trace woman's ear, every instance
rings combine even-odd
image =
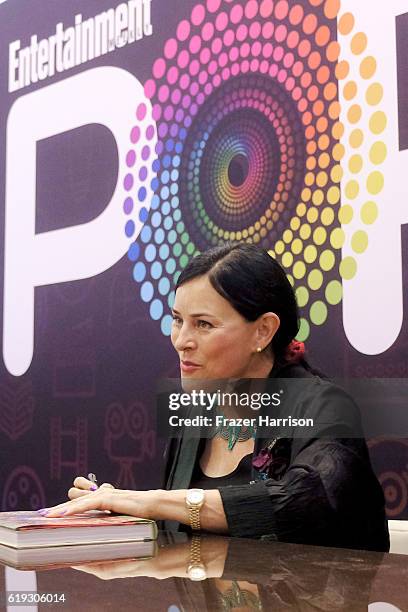
[[[256,342],[257,344],[255,350],[258,350],[259,346],[262,350],[269,345],[280,326],[280,320],[277,314],[273,312],[268,312],[263,314],[259,317],[257,321],[256,334]]]

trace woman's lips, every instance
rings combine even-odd
[[[195,371],[201,367],[200,365],[193,363],[195,362],[185,361],[180,361],[180,367],[182,372],[186,373],[190,373]]]

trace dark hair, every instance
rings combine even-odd
[[[239,243],[219,246],[210,249],[192,258],[186,267],[181,273],[176,284],[176,289],[188,281],[200,276],[207,274],[210,282],[216,291],[223,297],[248,321],[254,321],[263,313],[272,311],[278,315],[280,320],[280,325],[271,343],[275,361],[275,366],[286,364],[285,353],[288,345],[295,337],[299,329],[299,319],[297,303],[293,290],[282,267],[267,251],[253,244]]]

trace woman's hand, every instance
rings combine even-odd
[[[150,560],[139,560],[141,561],[130,559],[132,560],[119,560],[104,562],[98,562],[88,563],[71,567],[76,570],[91,574],[102,580],[110,580],[120,578],[149,577],[162,578],[155,574],[154,568],[155,566],[155,562]]]
[[[107,483],[103,483],[100,487],[90,480],[82,476],[74,478],[73,485],[68,491],[68,498],[72,500],[87,494],[92,491],[96,491],[99,488],[105,487],[114,488],[111,484]]]
[[[116,513],[135,516],[142,518],[155,518],[155,510],[160,492],[160,490],[144,491],[136,491],[116,489],[109,485],[105,484],[95,491],[83,490],[75,487],[73,491],[71,501],[65,502],[51,508],[40,510],[39,513],[48,518],[63,516],[68,516],[92,510],[108,510]],[[77,483],[78,478],[73,483]]]
[[[136,491],[116,489],[106,484],[94,491],[88,492],[75,486],[72,500],[50,508],[40,509],[39,513],[48,518],[53,518],[61,516],[69,516],[91,510],[106,510],[121,514],[156,520],[171,520],[190,525],[189,514],[185,501],[187,490],[174,490],[168,491],[159,489],[146,491]],[[221,533],[227,533],[228,527],[219,490],[205,491],[205,502],[200,511],[200,522],[203,530]],[[74,497],[78,490],[80,495]],[[81,481],[79,484],[86,484]]]
[[[118,578],[145,577],[160,579],[166,579],[172,577],[187,577],[187,568],[189,564],[190,550],[190,543],[187,542],[182,545],[176,545],[166,546],[158,549],[156,555],[150,559],[131,559],[108,561],[89,563],[73,566],[71,568],[81,571],[92,574],[103,580],[109,580]]]
[[[156,555],[150,559],[133,559],[95,562],[72,566],[73,569],[92,574],[102,580],[109,580],[118,578],[141,577],[148,577],[160,580],[176,577],[181,578],[188,578],[188,567],[191,562],[191,540],[180,544],[171,544],[158,548]],[[228,539],[219,537],[211,537],[207,536],[200,541],[200,559],[206,569],[206,578],[218,578],[222,576],[228,549]]]

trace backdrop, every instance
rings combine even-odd
[[[162,450],[156,439],[152,417],[155,383],[161,376],[178,376],[178,363],[169,340],[174,281],[193,254],[228,240],[254,242],[267,248],[283,265],[295,289],[302,314],[298,339],[305,341],[311,361],[331,376],[408,378],[408,346],[404,307],[407,296],[407,190],[405,177],[408,141],[408,15],[405,1],[375,3],[332,0],[131,0],[120,3],[113,0],[8,0],[0,5],[0,163],[1,225],[2,357],[0,368],[1,509],[46,507],[63,499],[74,475],[95,471],[99,478],[127,488],[152,488],[160,482]],[[369,441],[373,464],[385,490],[389,518],[408,518],[408,441],[383,437]]]

